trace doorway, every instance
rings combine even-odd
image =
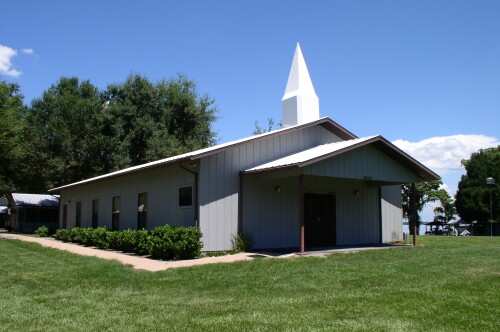
[[[304,208],[305,246],[310,248],[313,247],[336,246],[336,202],[335,195],[331,194],[306,193],[304,196]]]

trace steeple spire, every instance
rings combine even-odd
[[[292,64],[290,71],[285,93],[282,99],[282,121],[283,127],[304,123],[319,119],[319,100],[315,92],[299,43],[297,44]]]

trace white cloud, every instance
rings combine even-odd
[[[443,189],[447,192],[448,192],[449,195],[453,197],[455,195],[455,191],[450,188],[446,183],[442,183],[444,184],[440,185],[439,189]]]
[[[11,63],[11,58],[17,55],[17,51],[9,47],[2,45],[0,45],[0,75],[5,75],[9,76],[16,77],[20,76],[23,73],[13,68],[13,66]]]
[[[25,48],[21,50],[23,52],[21,53],[28,54],[33,54],[34,52],[34,50],[30,48]]]
[[[392,143],[406,152],[432,170],[444,172],[462,170],[461,160],[465,159],[469,159],[471,154],[481,149],[492,147],[500,145],[500,141],[497,138],[483,135],[454,135],[443,137],[435,137],[416,142],[411,142],[399,139]]]

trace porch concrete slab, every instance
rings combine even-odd
[[[338,247],[318,248],[314,248],[310,250],[306,251],[302,253],[298,252],[294,254],[300,256],[324,257],[331,254],[340,253],[352,253],[369,250],[377,250],[397,248],[407,247],[412,245],[402,244],[397,244],[393,245],[385,244],[380,245],[373,245],[367,246],[363,245],[355,246],[342,246]]]

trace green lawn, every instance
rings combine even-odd
[[[279,331],[330,330],[349,331],[360,330],[385,331],[500,331],[500,237],[419,237],[420,246],[332,255],[327,258],[261,259],[254,261],[186,268],[153,273],[133,270],[118,263],[80,256],[19,241],[0,239],[0,331],[148,331],[152,330],[175,331],[191,330],[206,331]]]

